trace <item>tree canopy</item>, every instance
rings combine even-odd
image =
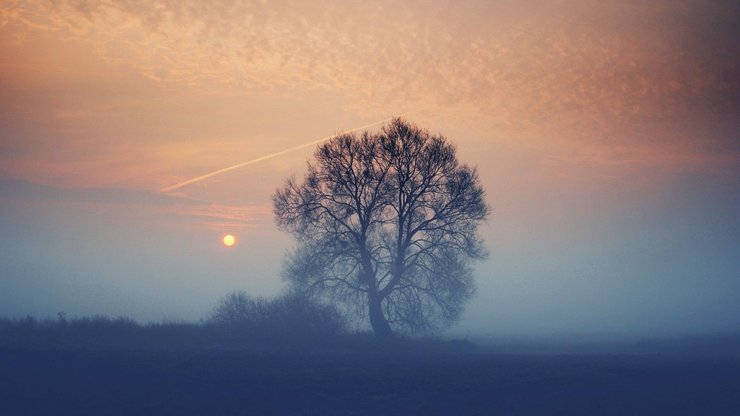
[[[402,119],[394,119],[376,133],[340,134],[317,148],[303,180],[291,179],[273,195],[274,211],[278,227],[295,235],[297,246],[288,256],[285,275],[297,290],[340,304],[368,320],[376,334],[389,337],[394,331],[418,331],[446,326],[457,319],[465,303],[475,291],[470,260],[485,258],[486,252],[476,230],[490,212],[476,170],[458,162],[454,145],[441,135],[434,135]]]

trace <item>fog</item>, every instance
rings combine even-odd
[[[491,256],[476,266],[477,294],[468,305],[460,322],[449,330],[453,335],[519,337],[603,336],[632,338],[734,332],[740,325],[739,232],[735,216],[740,194],[736,180],[720,181],[705,175],[688,175],[655,191],[613,195],[602,192],[565,193],[564,188],[535,192],[516,199],[495,187],[506,179],[491,179],[487,184],[493,212],[482,233]],[[131,317],[143,322],[172,321],[196,321],[207,318],[218,299],[230,292],[244,290],[253,295],[274,296],[287,289],[280,276],[285,252],[292,247],[291,237],[279,232],[268,217],[254,228],[241,231],[235,248],[222,247],[219,233],[211,229],[180,229],[160,220],[169,205],[196,205],[200,202],[99,190],[79,191],[38,187],[19,181],[6,181],[3,187],[2,231],[3,278],[0,282],[0,315],[8,317],[26,316],[53,317],[59,312],[78,317],[100,314]],[[482,173],[488,173],[485,165],[478,166]]]
[[[491,256],[475,265],[476,294],[447,334],[455,336],[640,338],[736,332],[740,329],[740,117],[738,7],[731,1],[520,2],[411,3],[377,2],[372,5],[330,0],[315,6],[304,3],[226,2],[204,7],[199,0],[169,3],[5,1],[0,7],[0,317],[109,315],[130,317],[142,322],[205,320],[221,297],[241,289],[254,296],[277,296],[288,288],[282,278],[284,257],[296,242],[274,224],[271,196],[291,175],[301,179],[314,150],[300,145],[398,115],[455,143],[460,162],[476,167],[492,212],[479,231]],[[297,150],[174,189],[173,185],[293,147]],[[235,234],[238,243],[229,249],[220,242],[225,233]]]

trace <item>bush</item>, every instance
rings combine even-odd
[[[209,323],[234,330],[238,330],[242,335],[250,335],[254,337],[271,338],[303,338],[324,335],[335,335],[344,331],[344,323],[338,311],[332,306],[317,303],[301,295],[292,293],[271,299],[259,297],[253,298],[242,291],[230,294],[222,298],[209,319]]]
[[[98,315],[91,317],[85,317],[72,320],[69,324],[69,328],[73,331],[83,333],[117,333],[136,330],[140,328],[136,321],[130,318],[121,316],[122,317],[113,318],[103,315]]]

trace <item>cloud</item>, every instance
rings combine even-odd
[[[188,0],[175,2],[106,1],[48,2],[10,2],[3,6],[3,25],[18,32],[35,30],[36,25],[53,29],[56,37],[83,44],[116,73],[132,72],[169,91],[189,91],[193,94],[239,94],[250,96],[285,90],[296,96],[327,93],[340,95],[347,107],[370,118],[412,108],[425,108],[429,119],[447,118],[485,129],[491,134],[523,138],[566,155],[579,146],[600,147],[599,154],[626,147],[639,158],[645,148],[660,147],[663,153],[680,155],[688,152],[700,160],[722,159],[740,153],[738,141],[740,102],[740,71],[736,57],[740,55],[738,9],[732,1],[706,3],[698,0],[643,2],[570,2],[551,0],[524,2],[468,2],[452,7],[446,2],[301,2],[213,1]],[[645,154],[644,164],[650,163],[655,154]],[[79,114],[74,108],[63,114]]]
[[[9,18],[43,21],[71,37],[95,37],[96,50],[114,63],[133,66],[155,80],[189,83],[221,82],[232,88],[274,87],[283,85],[347,90],[364,99],[407,101],[418,95],[441,104],[471,104],[480,111],[493,103],[504,109],[536,105],[532,112],[548,109],[586,108],[605,105],[612,114],[640,112],[639,105],[656,106],[650,99],[668,99],[667,106],[674,106],[684,97],[737,87],[729,75],[737,75],[737,65],[727,61],[739,50],[727,41],[739,35],[737,9],[729,2],[708,7],[697,1],[672,2],[603,4],[599,2],[566,3],[558,1],[492,4],[474,2],[453,9],[439,1],[426,4],[379,2],[371,6],[348,2],[288,2],[278,5],[265,2],[199,2],[78,1],[50,3],[11,14]]]
[[[200,206],[208,203],[176,195],[167,195],[159,193],[132,189],[114,188],[62,188],[44,185],[13,178],[0,178],[0,192],[4,199],[54,200],[84,203],[136,205],[153,206]]]
[[[8,209],[13,206],[13,202],[23,201],[30,202],[47,210],[59,203],[72,204],[81,208],[92,207],[95,212],[106,212],[101,207],[119,208],[131,215],[143,215],[147,218],[154,218],[160,221],[165,217],[167,223],[177,224],[186,228],[198,228],[214,230],[239,230],[247,228],[258,228],[264,224],[271,224],[271,207],[264,206],[219,204],[178,195],[132,189],[112,188],[62,188],[44,185],[13,178],[0,178],[0,202]]]
[[[176,208],[170,211],[174,215],[182,221],[199,228],[222,231],[226,230],[233,231],[248,229],[256,229],[272,224],[272,206],[239,206],[219,204],[210,204],[202,206],[184,207]]]

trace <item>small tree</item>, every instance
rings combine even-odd
[[[484,258],[485,251],[476,233],[478,225],[487,217],[489,210],[475,169],[458,163],[454,146],[441,136],[432,134],[400,119],[394,119],[377,133],[341,134],[319,147],[303,181],[299,183],[292,177],[273,197],[277,226],[294,234],[298,246],[288,257],[286,275],[295,288],[309,294],[340,302],[367,317],[376,334],[389,337],[395,329],[412,331],[444,326],[454,321],[474,291],[470,260]]]
[[[243,291],[232,293],[222,298],[212,312],[209,323],[239,331],[242,335],[254,337],[289,338],[297,339],[315,336],[335,335],[343,331],[344,324],[337,310],[333,306],[316,303],[299,293],[287,293],[275,298],[252,297]]]

